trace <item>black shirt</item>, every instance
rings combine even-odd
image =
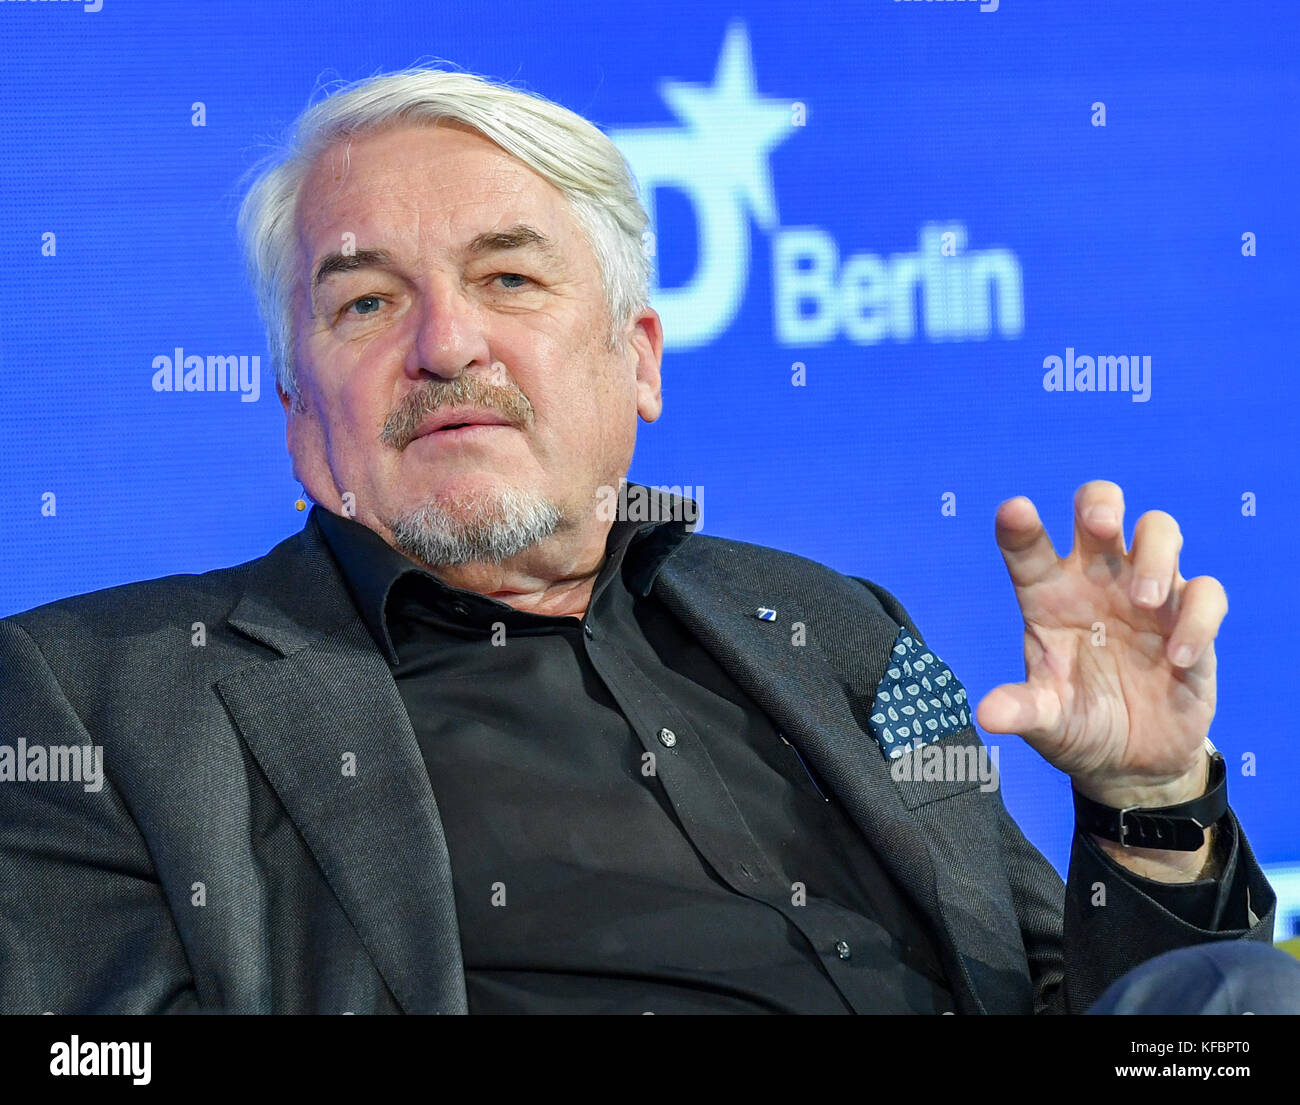
[[[937,1013],[955,1009],[928,926],[883,869],[859,829],[815,781],[792,746],[650,591],[659,568],[690,532],[685,523],[614,521],[585,618],[538,615],[439,581],[358,522],[315,507],[310,515],[327,539],[365,622],[388,660],[424,757],[449,847],[470,1012],[666,1013],[670,1012]]]

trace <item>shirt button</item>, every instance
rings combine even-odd
[[[848,943],[842,940],[836,944],[836,950],[839,956],[842,960],[846,960],[850,958],[851,954],[851,949]]]
[[[677,742],[677,736],[671,729],[665,728],[661,728],[658,733],[658,739],[664,747],[670,748],[674,747]]]
[[[453,613],[460,617],[464,617],[468,615],[469,611],[468,607],[464,602],[456,601],[451,604],[451,609]]]
[[[589,639],[594,639],[594,633],[592,627],[588,624],[584,624],[584,630],[585,636]]]

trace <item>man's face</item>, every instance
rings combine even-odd
[[[354,505],[356,518],[391,541],[433,508],[441,526],[475,533],[502,510],[502,495],[546,508],[558,533],[592,526],[598,487],[618,485],[631,463],[638,415],[652,422],[661,410],[659,373],[662,339],[658,316],[649,308],[629,325],[615,351],[608,348],[609,321],[598,263],[559,190],[477,132],[443,120],[437,125],[403,125],[336,145],[316,160],[304,183],[298,206],[299,280],[294,299],[295,352],[302,411],[285,404],[295,473],[315,500],[341,514]],[[484,412],[503,425],[426,432],[432,420],[461,421]]]

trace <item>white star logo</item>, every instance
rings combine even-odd
[[[779,224],[767,156],[793,129],[790,102],[762,98],[757,91],[749,40],[744,25],[736,20],[729,27],[711,87],[666,79],[660,83],[660,93],[710,155],[709,166],[700,168],[720,184],[728,182],[738,196],[747,202],[758,223],[767,231]]]
[[[669,79],[660,81],[660,93],[683,124],[679,127],[626,128],[609,134],[625,155],[641,187],[643,201],[656,232],[655,197],[658,189],[670,188],[685,194],[692,204],[698,228],[697,266],[689,281],[678,288],[653,288],[653,303],[664,319],[665,343],[670,348],[693,348],[713,340],[732,322],[740,306],[748,279],[750,248],[750,217],[769,233],[780,225],[768,161],[768,154],[794,130],[792,103],[763,97],[757,91],[749,39],[743,22],[735,21],[728,28],[711,86]]]

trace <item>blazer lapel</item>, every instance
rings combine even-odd
[[[230,626],[275,650],[280,655],[219,680],[216,686],[240,733],[302,835],[392,993],[407,1013],[467,1013],[464,976],[448,849],[426,769],[405,708],[385,660],[370,637],[317,530],[311,525],[267,556],[265,569],[229,616]],[[292,610],[282,604],[285,593],[302,596]]]
[[[935,870],[925,835],[903,799],[874,740],[857,723],[824,653],[811,637],[802,647],[789,647],[788,631],[752,616],[779,591],[772,581],[729,571],[726,603],[718,602],[720,569],[700,562],[707,553],[688,540],[689,556],[679,550],[663,565],[653,590],[770,718],[793,741],[843,803],[897,881],[925,913],[937,919],[951,969],[969,994],[968,1012],[985,1012],[958,938],[958,931],[938,889]],[[866,673],[873,691],[884,671],[898,627],[890,619],[882,618],[860,630],[870,638],[865,665],[880,668]],[[781,598],[781,622],[804,621],[815,634],[817,623],[788,593]],[[774,633],[781,636],[780,646],[774,645]]]

